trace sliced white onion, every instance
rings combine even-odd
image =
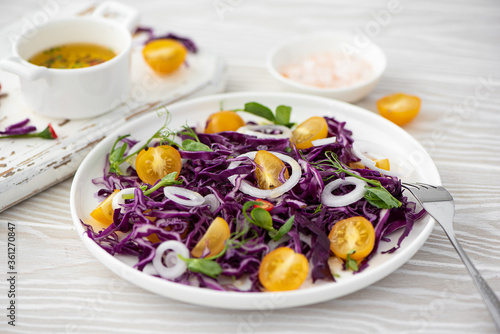
[[[120,209],[122,213],[125,209],[121,205],[125,203],[125,199],[123,199],[123,195],[133,195],[135,191],[136,188],[126,188],[122,190],[121,190],[113,196],[112,201],[112,208],[113,210]]]
[[[187,206],[199,206],[203,204],[205,200],[199,193],[183,188],[171,186],[167,186],[169,187],[164,187],[164,193],[167,198],[179,204]],[[184,199],[177,196],[178,195],[188,198]]]
[[[279,246],[286,243],[287,242],[291,239],[289,235],[285,235],[277,241],[271,239],[268,243],[268,244],[270,251],[276,250],[275,249]]]
[[[214,212],[219,208],[220,204],[219,200],[217,198],[214,194],[210,194],[206,196],[205,195],[203,205],[208,205],[211,212]]]
[[[328,145],[329,144],[336,143],[336,137],[327,137],[329,138],[319,139],[315,140],[311,142],[313,146],[317,147],[318,146]]]
[[[182,243],[178,241],[173,240],[169,240],[164,242],[157,247],[155,256],[152,261],[155,269],[160,276],[167,279],[174,279],[179,277],[186,271],[187,267],[186,262],[182,260],[178,257],[179,253],[183,258],[189,258],[189,251],[186,246]],[[168,250],[172,251],[164,257],[164,253]],[[164,264],[163,259],[166,259]]]
[[[297,161],[290,157],[280,153],[268,151],[273,154],[291,167],[292,173],[288,180],[280,186],[273,189],[267,190],[252,186],[248,181],[242,179],[241,185],[239,190],[251,196],[258,198],[274,198],[278,197],[292,189],[298,182],[302,174],[302,171]],[[258,151],[252,151],[238,156],[238,158],[243,157],[247,157],[253,160]],[[229,165],[228,169],[232,169],[238,167],[241,163],[241,161],[235,161]],[[233,175],[228,178],[231,183],[235,186],[235,181],[238,175]]]
[[[290,138],[292,134],[291,130],[288,127],[280,125],[248,125],[240,127],[237,131],[244,134],[254,136],[258,138]],[[283,132],[280,134],[269,134],[264,132],[267,130],[277,130]]]
[[[246,274],[244,275],[238,279],[234,280],[233,285],[241,291],[250,291],[253,285],[252,281],[249,276],[249,275]]]
[[[329,183],[325,186],[323,191],[321,195],[321,201],[323,205],[330,207],[339,207],[346,206],[355,202],[361,199],[365,195],[366,191],[365,186],[368,184],[364,181],[354,177],[347,177],[344,179],[338,179]],[[336,189],[342,185],[354,185],[355,187],[353,190],[346,194],[342,195],[333,195],[332,191]]]
[[[399,177],[406,173],[397,172],[393,170],[387,171],[387,170],[376,167],[376,163],[371,159],[373,158],[378,159],[383,158],[387,158],[390,153],[388,149],[385,148],[371,142],[359,140],[355,140],[353,144],[353,151],[363,164],[370,169],[377,171],[384,175]],[[391,164],[392,166],[395,159],[389,158]],[[367,154],[373,155],[370,158]]]

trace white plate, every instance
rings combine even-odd
[[[160,295],[193,304],[232,309],[277,309],[312,304],[343,296],[363,288],[387,276],[411,258],[424,243],[433,229],[434,221],[427,217],[417,222],[410,234],[403,242],[400,249],[391,254],[378,254],[371,259],[369,268],[358,274],[342,273],[338,281],[305,286],[298,290],[285,292],[247,293],[218,291],[182,285],[164,280],[132,268],[135,259],[111,256],[87,236],[80,221],[89,219],[91,211],[97,206],[98,202],[94,195],[99,188],[91,183],[91,179],[101,176],[105,157],[117,136],[130,133],[136,139],[149,138],[160,126],[156,114],[150,113],[118,129],[98,144],[84,160],[75,175],[71,190],[70,205],[75,226],[86,247],[107,267],[121,277],[140,287]],[[332,116],[339,120],[347,122],[347,128],[353,131],[354,138],[368,140],[390,148],[391,154],[398,154],[401,161],[405,162],[405,170],[411,171],[404,178],[408,181],[421,181],[433,184],[440,184],[440,178],[436,166],[420,144],[412,137],[398,126],[371,112],[349,104],[325,98],[297,94],[247,92],[208,96],[174,104],[167,108],[174,115],[170,128],[175,129],[188,122],[191,126],[195,122],[203,123],[208,116],[219,109],[222,101],[225,109],[242,108],[246,102],[256,101],[273,109],[280,104],[292,106],[292,120],[300,122],[313,115],[324,116]],[[387,250],[395,245],[400,235],[396,232],[389,243],[381,242],[381,250]]]

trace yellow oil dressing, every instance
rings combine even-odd
[[[72,43],[59,46],[53,47],[38,53],[29,59],[29,62],[36,65],[49,68],[64,69],[71,69],[89,67],[102,63],[111,59],[117,55],[114,52],[108,48],[99,45],[87,43]]]

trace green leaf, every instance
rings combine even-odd
[[[214,151],[211,148],[204,144],[191,139],[185,139],[182,143],[182,149],[185,151],[192,151],[196,152],[197,151],[203,151],[210,152]]]
[[[273,231],[274,229],[272,223],[272,218],[269,212],[261,208],[254,208],[251,212],[251,217],[254,219],[250,222],[269,231]]]
[[[109,161],[112,163],[118,161],[122,159],[125,151],[128,145],[126,144],[128,143],[124,143],[123,145],[119,147],[114,149],[110,154],[109,157]]]
[[[275,118],[271,110],[267,107],[260,104],[256,102],[250,102],[245,104],[243,112],[244,111],[253,114],[257,116],[262,117],[274,123],[275,122]]]
[[[322,204],[319,204],[315,210],[313,214],[315,214],[321,212],[322,208]]]
[[[288,106],[281,105],[276,108],[276,115],[275,124],[288,126],[289,123],[290,125],[290,117],[292,108]]]
[[[180,259],[186,262],[187,267],[190,271],[204,274],[213,278],[215,278],[222,273],[222,269],[219,263],[215,261],[206,259],[190,258],[185,258],[180,255],[179,256]]]
[[[367,191],[364,197],[371,204],[379,208],[384,209],[396,208],[401,206],[401,202],[395,198],[384,188],[382,186],[378,187],[364,186]]]
[[[346,262],[346,268],[354,271],[358,271],[359,269],[358,265],[356,260],[353,259],[349,256],[355,253],[355,250],[352,250],[347,253]]]
[[[125,152],[128,146],[126,142],[123,145],[117,148],[113,149],[109,155],[108,160],[109,158],[110,166],[109,171],[118,175],[121,173],[119,169],[120,164],[124,161],[123,158]]]
[[[280,240],[282,236],[283,236],[289,232],[293,225],[295,216],[292,216],[282,225],[278,231],[274,230],[273,231],[269,231],[269,234],[273,240],[278,241]]]

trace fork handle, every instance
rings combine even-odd
[[[500,330],[500,302],[494,291],[491,288],[486,281],[482,276],[477,270],[461,246],[456,238],[455,234],[445,230],[446,234],[458,253],[469,272],[472,277],[475,284],[481,294],[486,305],[496,325],[498,330]]]

